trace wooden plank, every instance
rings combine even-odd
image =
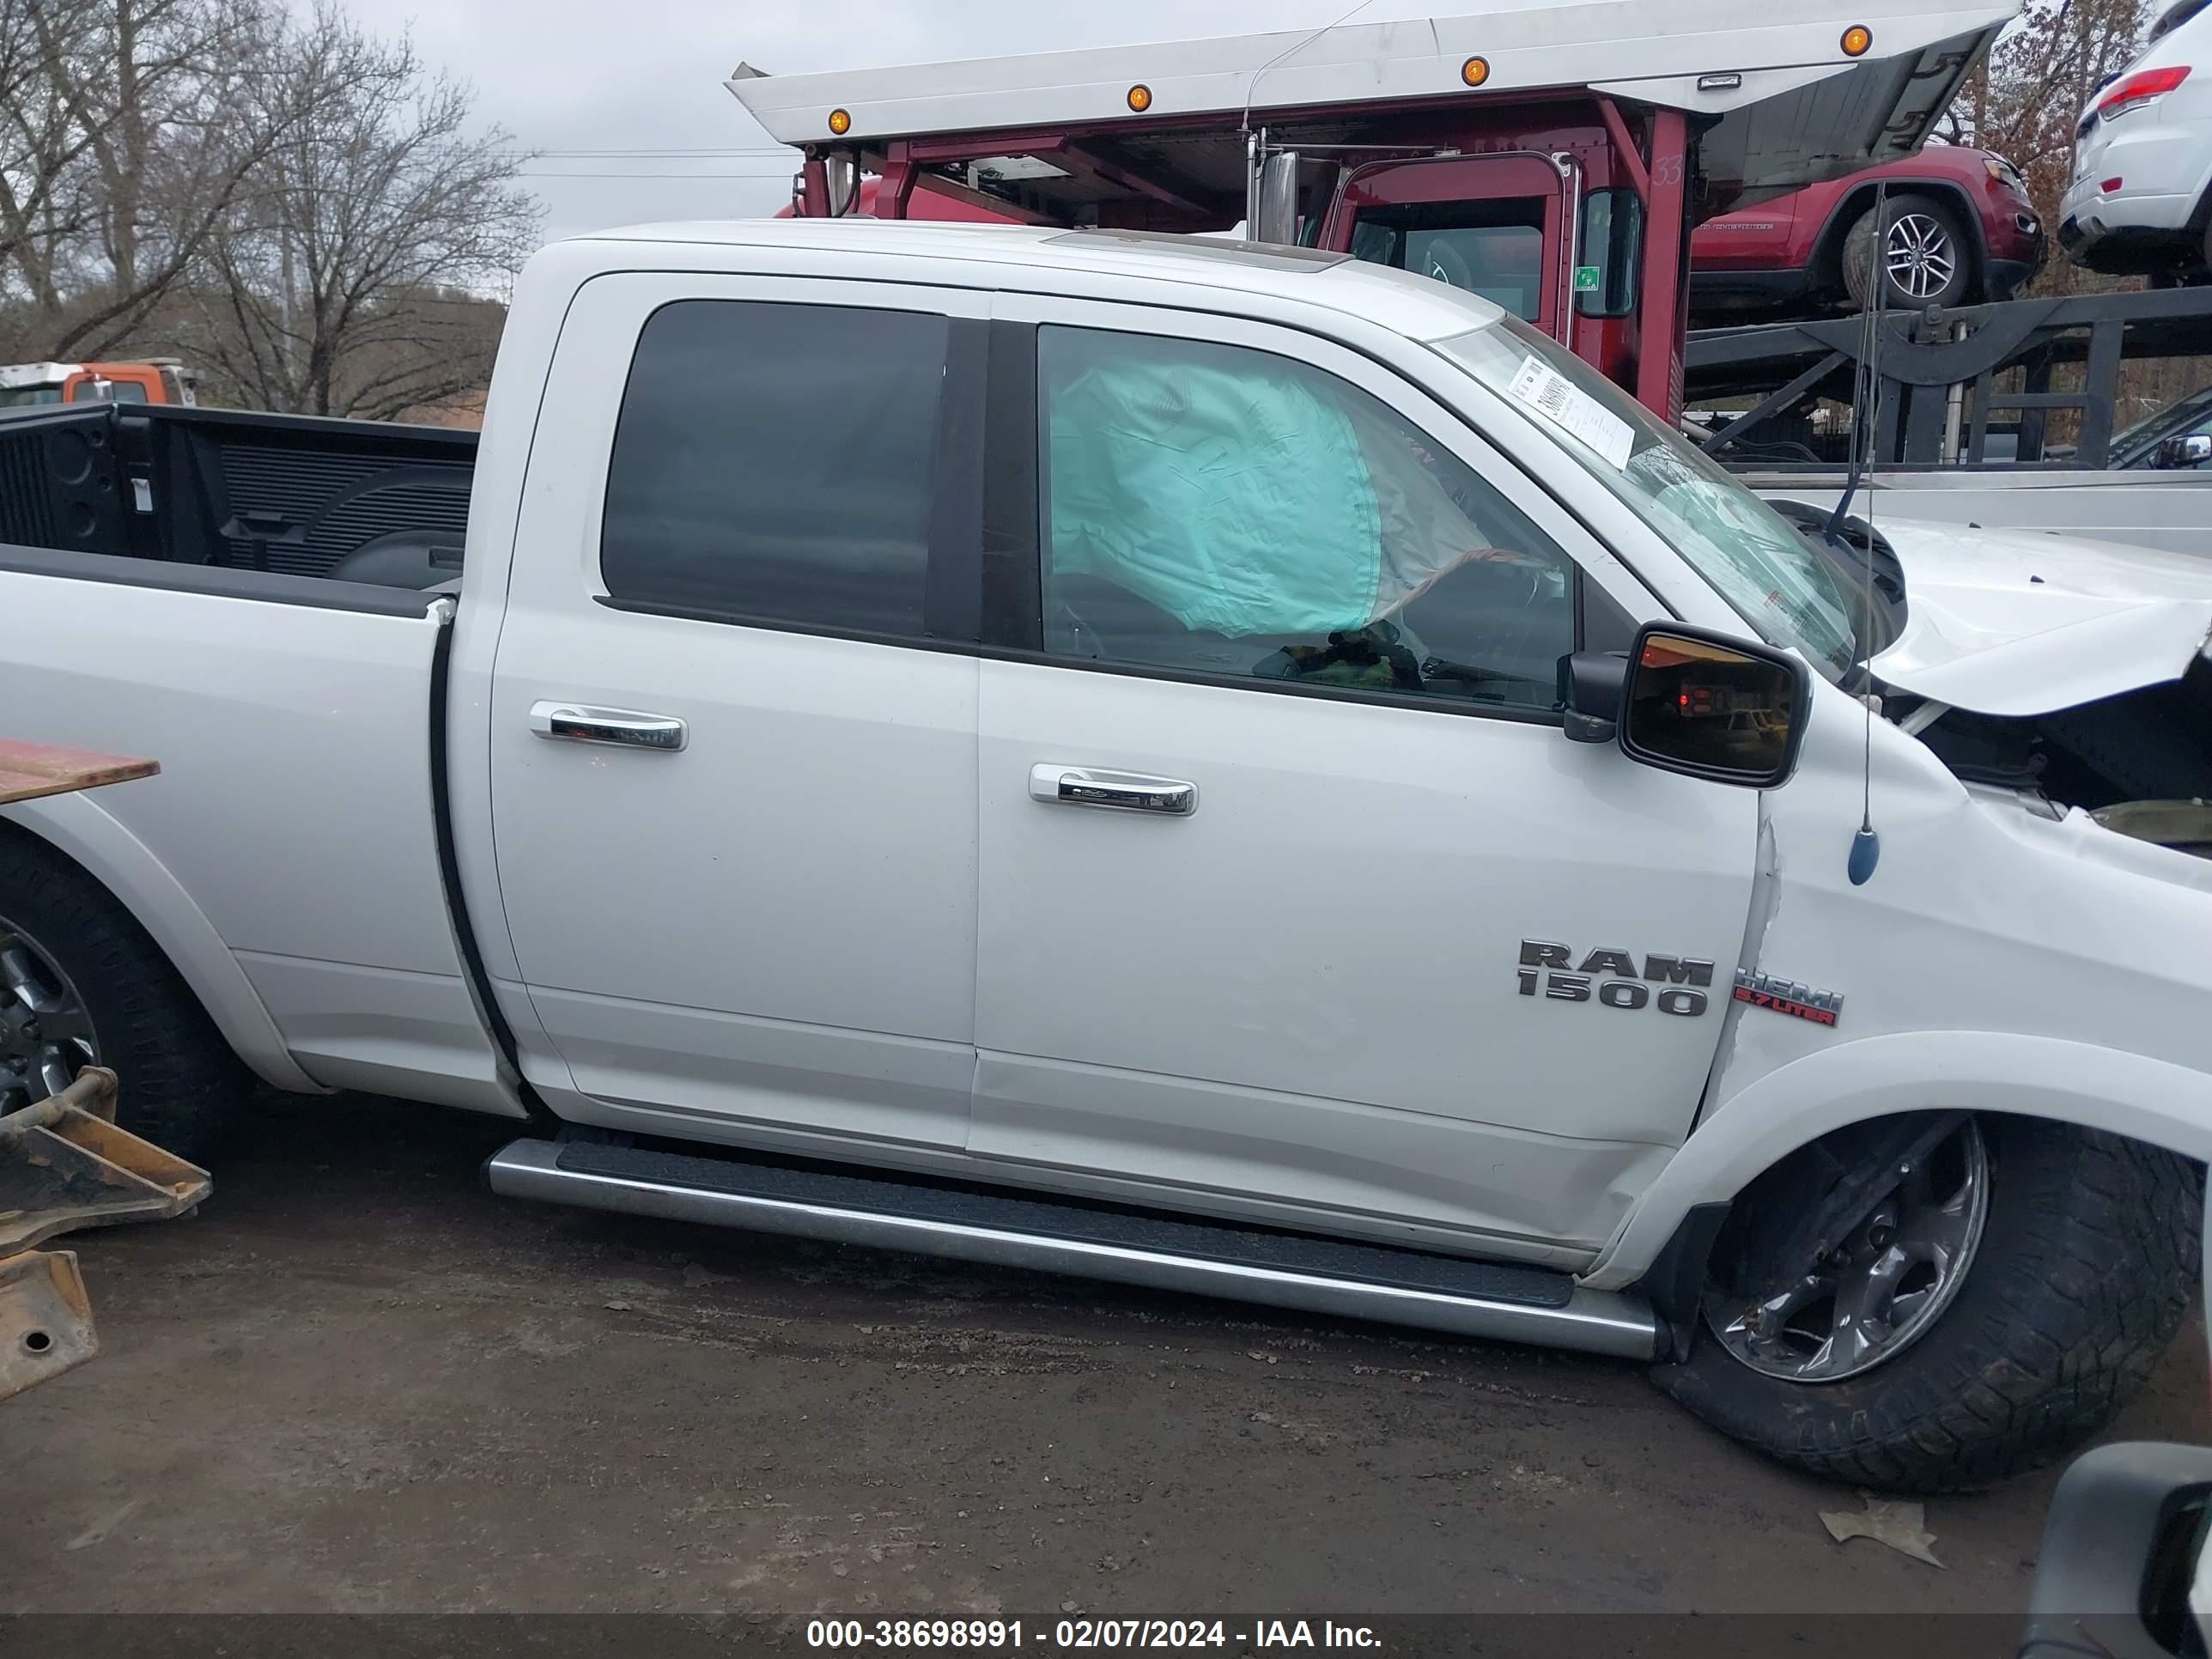
[[[155,775],[160,771],[158,762],[42,744],[0,739],[0,805]]]

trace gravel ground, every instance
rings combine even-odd
[[[2052,1476],[1927,1506],[1941,1571],[1866,1541],[1832,1543],[1817,1516],[1861,1500],[1740,1451],[1667,1404],[1632,1366],[1031,1275],[499,1200],[476,1172],[506,1127],[385,1100],[277,1103],[219,1168],[217,1195],[192,1219],[77,1238],[105,1343],[97,1361],[0,1408],[0,1466],[12,1570],[0,1577],[0,1612],[731,1612],[857,1615],[1297,1613],[1892,1611],[2016,1614],[2023,1605]],[[2118,1437],[2208,1439],[2203,1333],[2193,1321]]]

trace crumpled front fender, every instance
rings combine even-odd
[[[1727,1200],[1790,1152],[1845,1125],[1893,1114],[1935,1109],[2014,1114],[2069,1122],[2142,1140],[2202,1161],[2212,1161],[2212,1075],[2167,1061],[2075,1042],[2001,1033],[1932,1030],[1878,1035],[1811,1053],[1759,1077],[1712,1110],[1642,1196],[1582,1282],[1596,1289],[1623,1289],[1643,1275],[1687,1213],[1698,1205]]]

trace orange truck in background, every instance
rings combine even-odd
[[[82,363],[41,362],[0,366],[0,410],[35,405],[101,401],[191,405],[196,404],[197,375],[176,358],[154,358],[138,362]]]

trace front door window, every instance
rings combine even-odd
[[[1056,655],[1540,712],[1554,707],[1557,660],[1575,648],[1576,579],[1569,557],[1493,486],[1376,398],[1328,373],[1262,350],[1189,339],[1048,326],[1039,334],[1045,644]]]

